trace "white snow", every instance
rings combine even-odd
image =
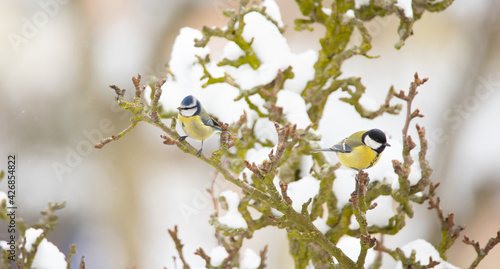
[[[441,259],[439,252],[435,249],[433,245],[422,239],[418,239],[408,243],[401,248],[407,258],[411,255],[412,250],[415,250],[416,254],[416,261],[420,261],[421,265],[425,265],[429,263],[429,257],[432,257],[433,260],[441,263],[436,266],[432,268],[437,269],[457,269],[459,268]],[[397,269],[402,268],[401,262],[398,262],[395,268]]]
[[[257,145],[253,148],[248,150],[246,154],[245,160],[246,160],[251,163],[254,162],[258,165],[263,163],[263,161],[268,159],[269,157],[268,156],[273,148],[275,153],[276,151],[276,147],[272,148],[268,147],[262,147],[259,145]]]
[[[246,229],[248,226],[245,220],[239,211],[238,208],[240,200],[237,193],[230,190],[225,190],[220,196],[224,196],[228,207],[228,211],[225,215],[218,218],[218,222],[229,227],[229,228],[236,229],[242,228]]]
[[[218,246],[213,249],[212,250],[209,255],[211,259],[211,265],[216,267],[221,265],[225,258],[227,258],[229,255],[225,249],[225,248],[221,246]]]
[[[6,193],[1,191],[0,192],[0,205],[2,202],[2,200],[6,200],[6,206],[9,206],[9,201]]]
[[[273,208],[271,208],[271,212],[274,216],[279,218],[283,216],[284,214],[277,210]]]
[[[326,15],[330,16],[332,12],[331,8],[327,8],[323,7],[322,10]]]
[[[292,91],[297,93],[301,93],[307,84],[307,82],[313,79],[315,74],[314,65],[318,57],[318,52],[310,49],[303,52],[299,54],[290,54],[290,63],[288,64],[292,66],[292,71],[294,74],[294,78],[285,81],[283,89]]]
[[[260,141],[265,142],[266,140],[270,140],[273,144],[277,144],[278,142],[278,136],[274,123],[272,122],[267,118],[260,118],[256,120],[254,131],[255,138],[259,139]],[[261,162],[266,158],[259,158],[260,162]],[[269,154],[270,150],[264,155],[262,156],[266,156]]]
[[[362,97],[359,101],[360,104],[366,109],[370,111],[375,111],[379,109],[379,105],[374,99],[369,97],[366,94],[362,96]]]
[[[350,203],[349,201],[351,194],[355,189],[355,176],[357,172],[353,169],[342,167],[335,171],[336,178],[333,184],[333,189],[334,193],[337,198],[337,206],[340,210],[345,204]]]
[[[266,11],[265,12],[274,20],[278,23],[278,27],[280,27],[280,28],[284,26],[284,24],[282,20],[280,11],[279,7],[275,1],[273,0],[265,0],[262,2],[262,6],[266,7]]]
[[[355,261],[357,260],[361,248],[360,245],[360,239],[352,237],[346,235],[342,237],[341,237],[337,245],[349,258]],[[367,268],[372,264],[374,260],[376,255],[373,249],[369,249],[367,253],[367,254],[365,262],[365,267]],[[333,260],[337,261],[334,257]]]
[[[366,216],[367,221],[368,225],[378,225],[379,227],[388,225],[389,219],[394,216],[395,212],[393,208],[393,204],[394,202],[391,196],[379,196],[371,203],[377,203],[377,206],[373,209],[367,211]],[[359,224],[356,219],[354,214],[351,219],[351,223],[349,227],[351,229],[359,229]]]
[[[250,12],[244,18],[245,26],[242,35],[247,42],[252,42],[252,47],[254,51],[263,64],[270,64],[286,68],[288,63],[288,58],[291,53],[285,37],[280,33],[278,28],[264,17],[263,15],[257,12]],[[275,76],[276,73],[272,75]]]
[[[370,5],[370,0],[355,0],[355,8],[357,9],[364,5]]]
[[[203,58],[209,53],[209,47],[202,48],[194,46],[194,39],[201,39],[203,36],[200,31],[189,27],[185,27],[181,29],[174,43],[172,50],[171,59],[169,63],[169,66],[177,81],[187,86],[191,86],[195,87],[200,78],[204,74],[201,65],[197,64],[198,60],[195,55],[197,55]]]
[[[314,162],[311,155],[303,155],[300,164],[300,170],[299,177],[303,178],[304,177],[310,175],[309,172],[311,168],[314,164]]]
[[[355,14],[353,10],[351,9],[349,10],[347,10],[344,16],[349,19],[355,18]]]
[[[412,4],[412,0],[397,0],[397,2],[395,5],[403,9],[406,17],[408,18],[412,18],[413,16]]]
[[[254,70],[248,65],[243,65],[237,68],[225,65],[224,69],[242,88],[248,89],[271,82],[276,76],[279,70],[284,70],[290,66],[292,67],[295,77],[285,82],[284,89],[299,92],[303,90],[308,81],[312,79],[314,74],[314,70],[313,66],[318,56],[317,52],[313,50],[308,50],[299,54],[293,54],[285,39],[281,34],[278,28],[258,12],[251,12],[244,17],[245,27],[242,35],[248,43],[253,40],[252,47],[261,63],[259,70]],[[240,48],[234,44],[228,43],[224,49],[224,57],[231,59],[235,59],[243,54]]]
[[[278,93],[276,105],[283,107],[283,112],[291,124],[297,124],[298,129],[305,129],[311,122],[308,116],[306,111],[306,107],[304,99],[297,93],[291,91],[287,91],[283,90]]]
[[[377,203],[377,206],[373,209],[368,211],[366,214],[367,221],[369,225],[377,225],[381,227],[388,225],[388,221],[395,213],[393,209],[393,200],[391,196],[379,196],[371,203]]]
[[[44,238],[38,246],[37,251],[33,260],[32,265],[33,268],[42,269],[64,269],[68,266],[64,254],[60,252],[58,248],[53,244]],[[29,253],[31,250],[33,245],[39,236],[43,233],[42,229],[29,228],[25,233],[26,241],[26,249]]]
[[[317,229],[324,234],[325,233],[332,228],[326,224],[327,220],[327,214],[325,214],[324,218],[317,218],[317,219],[313,221],[314,227],[315,225]]]
[[[160,102],[166,110],[176,110],[183,98],[188,95],[192,94],[200,101],[207,112],[217,117],[224,122],[233,122],[239,120],[240,115],[246,110],[251,120],[254,117],[248,106],[244,100],[234,101],[238,94],[237,89],[225,83],[213,84],[203,89],[202,85],[207,80],[199,81],[203,74],[203,68],[198,62],[197,55],[203,58],[210,52],[209,47],[201,48],[194,47],[194,39],[203,37],[200,31],[188,27],[182,28],[174,43],[171,59],[169,63],[170,68],[175,77],[175,81],[172,77],[168,76],[166,83],[162,87],[163,93],[161,97]],[[206,66],[210,73],[215,77],[220,77],[224,75],[224,69],[216,65],[216,61],[212,61]],[[148,86],[145,93],[145,97],[149,95],[151,91]]]
[[[265,160],[269,159],[268,155],[274,148],[274,152],[276,152],[276,146],[272,148],[268,147],[263,147],[259,144],[255,144],[254,148],[249,149],[246,154],[245,156],[245,160],[247,160],[250,164],[254,163],[258,165],[262,164]],[[251,178],[252,172],[247,168],[246,168],[241,172],[239,177],[242,178],[242,174],[244,173],[247,175],[247,179],[252,183],[252,179]]]
[[[224,47],[223,49],[223,53],[222,58],[226,58],[230,60],[235,60],[242,56],[244,56],[244,53],[236,43],[232,41],[228,41]]]
[[[291,198],[293,202],[292,206],[296,212],[301,212],[303,204],[307,202],[310,198],[314,198],[318,194],[320,185],[320,181],[311,176],[307,176],[297,181],[288,184],[288,188],[287,195]],[[312,206],[312,202],[308,207],[309,212]]]
[[[252,249],[246,248],[243,255],[244,258],[241,261],[240,265],[242,269],[257,269],[260,264],[261,260],[260,256],[255,253]]]

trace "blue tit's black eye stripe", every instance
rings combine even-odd
[[[196,108],[196,104],[195,106],[185,107],[180,107],[181,110],[187,110]]]

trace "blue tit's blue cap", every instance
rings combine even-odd
[[[182,99],[181,106],[188,107],[193,106],[196,102],[196,98],[194,97],[195,96],[190,95],[186,96],[183,100]]]

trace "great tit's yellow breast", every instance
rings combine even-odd
[[[371,167],[377,163],[380,158],[380,154],[379,154],[366,145],[361,145],[363,146],[358,146],[353,148],[353,150],[349,153],[345,153],[337,152],[337,156],[341,164],[348,167],[360,170],[366,169]]]
[[[182,128],[187,135],[193,139],[203,141],[211,137],[215,132],[214,128],[205,125],[202,121],[200,116],[185,117],[179,114],[178,116],[178,120],[182,127]]]

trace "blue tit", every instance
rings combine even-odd
[[[381,154],[386,147],[390,146],[387,142],[386,135],[380,129],[372,129],[368,131],[359,131],[344,139],[330,148],[314,150],[310,152],[332,151],[337,153],[337,156],[341,164],[347,167],[359,170],[367,169],[375,165],[380,158]]]
[[[182,100],[181,105],[177,108],[179,112],[178,115],[178,120],[181,125],[183,130],[187,135],[179,138],[179,142],[185,140],[188,136],[193,139],[201,141],[201,147],[196,155],[200,156],[202,152],[203,146],[203,142],[209,138],[217,131],[221,131],[221,127],[217,121],[210,117],[210,116],[205,110],[198,99],[191,95],[189,95]]]

